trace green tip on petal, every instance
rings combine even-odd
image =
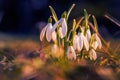
[[[88,14],[86,10],[87,9],[84,9],[84,13],[85,19],[88,18]]]
[[[51,17],[48,19],[48,23],[52,23],[52,18]]]
[[[62,14],[62,18],[66,18],[66,13],[67,15],[66,11]]]

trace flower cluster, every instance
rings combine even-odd
[[[96,60],[97,58],[96,49],[101,49],[102,45],[101,41],[98,35],[98,27],[96,19],[94,16],[92,16],[94,24],[94,29],[91,29],[89,23],[89,19],[91,15],[88,15],[87,11],[84,8],[84,17],[80,18],[80,20],[76,21],[76,19],[73,19],[73,24],[72,26],[68,26],[68,18],[71,11],[75,5],[76,4],[73,4],[70,9],[66,12],[64,12],[59,20],[58,19],[56,14],[53,8],[50,5],[50,9],[52,13],[52,16],[48,19],[48,23],[42,30],[40,35],[40,39],[42,42],[44,37],[46,34],[46,38],[48,42],[52,42],[53,44],[53,49],[55,50],[52,50],[58,54],[59,54],[58,48],[62,47],[64,50],[64,56],[65,56],[70,60],[76,60],[77,58],[78,57],[82,55],[83,58],[86,54],[87,56],[90,60]],[[55,22],[53,25],[52,22],[53,24],[52,20],[56,21]]]

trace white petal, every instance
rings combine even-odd
[[[98,45],[98,48],[101,49],[102,45],[101,41],[97,34],[95,34]]]
[[[91,37],[91,33],[89,28],[86,33],[87,40],[89,41]]]
[[[58,47],[55,43],[52,47],[52,51],[53,53],[57,53],[58,49]]]
[[[60,20],[53,25],[52,32],[55,31],[55,30],[60,22],[62,21],[62,17]]]
[[[77,41],[78,38],[76,34],[73,41],[73,47],[76,51],[77,48],[78,40]]]
[[[57,36],[56,37],[56,32],[54,30],[52,33],[52,39],[55,43],[56,42]]]
[[[96,50],[98,46],[98,45],[97,41],[94,41],[91,46]]]
[[[60,38],[63,38],[62,29],[60,26],[59,30],[59,34]]]
[[[67,25],[65,19],[63,17],[62,22],[62,31],[63,37],[65,37],[67,33]]]
[[[75,51],[72,46],[68,46],[67,55],[67,56],[69,60],[73,60],[74,59],[75,60],[76,59],[76,55]]]
[[[79,33],[78,35],[79,37],[78,43],[79,41],[78,45],[79,43],[80,52],[82,50],[83,46],[83,37],[84,37],[83,33]]]
[[[89,54],[90,56],[91,61],[92,60],[96,60],[97,59],[97,55],[94,49],[91,49]]]
[[[55,31],[55,30],[58,25],[59,21],[57,22],[53,25],[52,32]]]
[[[47,24],[42,30],[40,36],[40,40],[42,41],[44,37],[46,29],[47,29]]]
[[[89,45],[88,41],[84,35],[83,40],[84,47],[88,52],[89,49]]]
[[[51,41],[52,33],[51,34],[52,24],[50,23],[49,22],[47,27],[46,34],[46,38],[49,43]]]

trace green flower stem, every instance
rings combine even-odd
[[[71,29],[69,33],[68,32],[68,37],[67,39],[69,42],[70,36],[73,30]]]
[[[60,41],[59,30],[58,32],[59,28],[57,26],[56,30],[57,34],[57,43],[59,47],[60,45]]]
[[[84,18],[85,17],[81,17],[78,21],[76,25],[75,29],[78,29],[80,24]]]
[[[80,52],[80,59],[83,59],[84,58],[83,53],[84,50],[82,49]]]
[[[65,58],[67,51],[68,42],[67,41],[67,36],[65,36],[64,41],[64,58]]]
[[[76,36],[76,31],[74,30],[72,34],[72,45],[73,45],[75,34]]]

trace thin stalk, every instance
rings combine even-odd
[[[68,18],[71,12],[75,6],[75,4],[72,4],[72,5],[69,9],[67,13],[66,19],[68,22]]]

